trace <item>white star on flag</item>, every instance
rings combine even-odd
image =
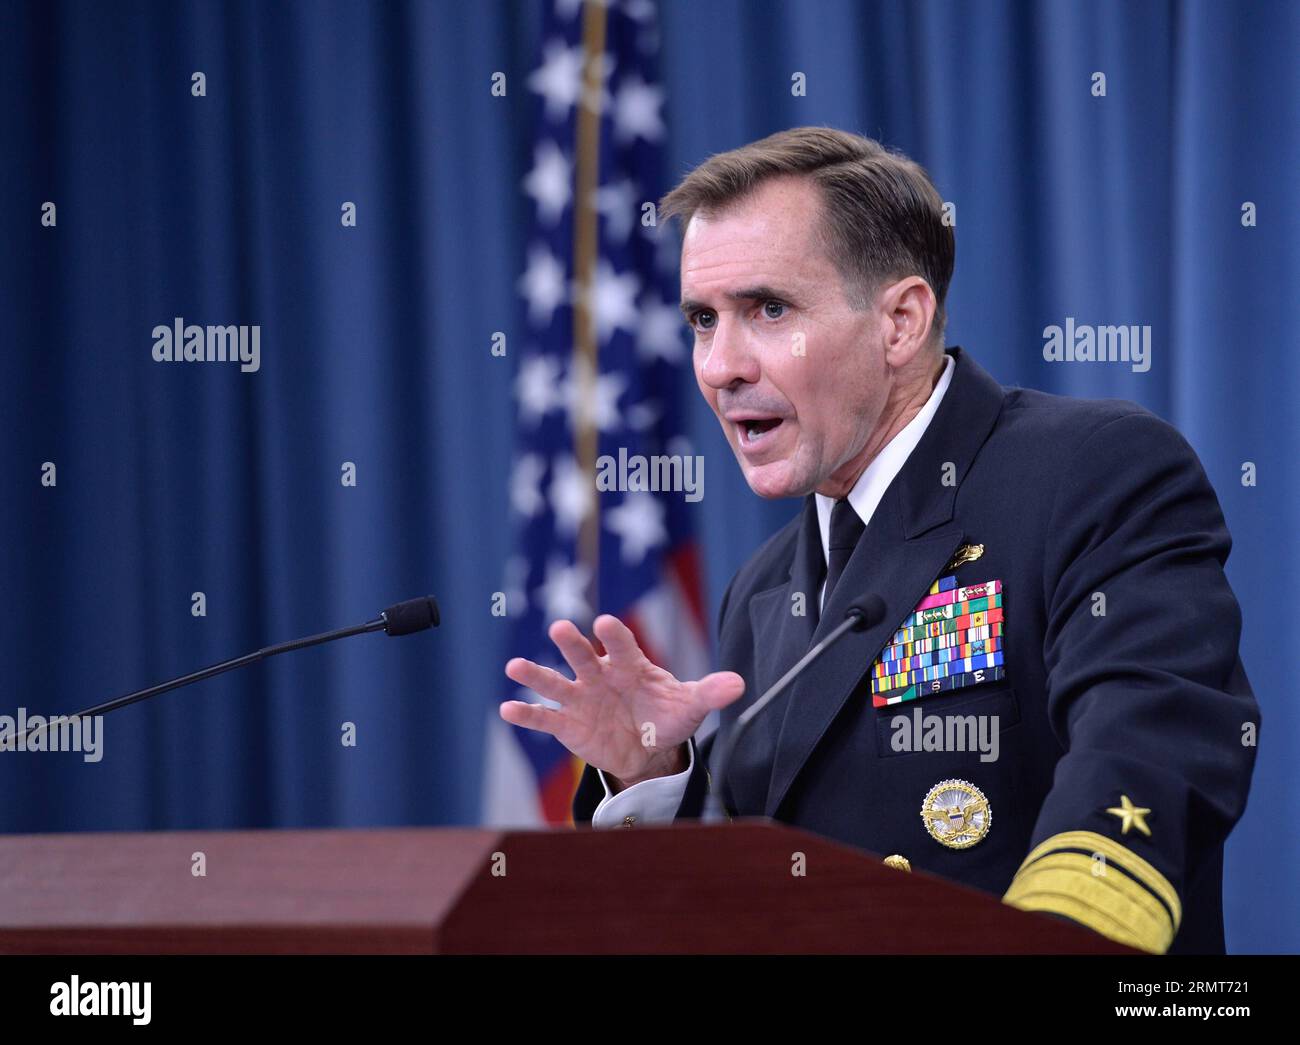
[[[583,472],[572,455],[564,455],[556,461],[550,486],[550,502],[556,518],[556,528],[570,538],[577,533],[583,521],[592,509],[595,495],[594,477]]]
[[[530,518],[539,513],[544,507],[545,503],[541,491],[541,481],[544,475],[545,463],[542,457],[536,454],[523,454],[517,458],[512,471],[510,483],[510,499],[512,507],[522,516]]]
[[[552,39],[545,44],[543,64],[532,73],[527,82],[530,89],[544,97],[547,119],[558,122],[565,119],[569,109],[575,105],[581,93],[583,76],[583,50],[582,46],[566,47],[561,39]]]
[[[628,407],[625,413],[625,419],[628,427],[634,431],[647,431],[657,423],[662,414],[662,409],[657,402],[650,400],[635,403]]]
[[[586,622],[592,612],[586,597],[586,591],[591,579],[591,569],[585,565],[578,563],[570,564],[559,558],[552,558],[547,565],[545,579],[537,590],[543,601],[548,624],[559,619],[570,619],[579,622]]]
[[[529,249],[528,266],[520,279],[518,288],[528,301],[530,321],[539,326],[548,326],[552,321],[555,309],[565,302],[568,292],[564,267],[543,244],[533,244]]]
[[[621,539],[621,560],[628,566],[638,566],[644,559],[647,551],[666,543],[668,535],[664,523],[664,507],[656,497],[649,493],[641,492],[627,493],[620,505],[603,513],[604,524]]]
[[[627,388],[626,377],[617,371],[593,375],[590,363],[583,358],[575,362],[565,383],[564,398],[569,413],[570,425],[576,429],[590,424],[601,431],[612,431],[620,426],[623,420],[617,403]]]
[[[594,292],[586,285],[578,284],[575,289],[578,297],[594,315],[598,341],[604,344],[619,329],[635,334],[639,316],[636,302],[640,289],[640,280],[633,271],[619,273],[607,260],[600,260],[594,278]]]
[[[532,356],[521,363],[515,384],[516,397],[519,401],[521,420],[533,425],[551,410],[563,404],[559,385],[560,365],[554,358],[545,356]]]
[[[618,182],[607,185],[599,189],[596,194],[596,209],[606,219],[605,229],[610,239],[616,241],[620,246],[626,243],[639,214],[637,186],[631,179],[623,179]]]
[[[658,297],[651,297],[643,303],[638,332],[638,353],[641,358],[650,361],[660,357],[671,363],[679,363],[683,354],[683,318],[679,308]]]
[[[646,84],[638,75],[629,75],[620,85],[614,99],[613,117],[616,136],[621,143],[628,143],[640,137],[651,143],[659,142],[664,135],[665,129],[659,110],[664,100],[663,88]]]
[[[553,141],[545,140],[535,150],[534,165],[523,181],[524,191],[536,201],[540,220],[547,225],[555,225],[572,198],[572,165],[561,149]]]

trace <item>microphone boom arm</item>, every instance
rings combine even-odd
[[[387,629],[391,635],[407,634],[439,624],[439,614],[435,600],[427,596],[390,607],[377,618],[362,624],[334,630],[265,647],[243,656],[220,662],[199,670],[91,707],[69,716],[49,716],[44,723],[0,737],[0,750],[12,750],[33,735],[47,731],[56,721],[94,717],[196,682],[284,653],[356,635]]]
[[[709,791],[702,819],[708,823],[718,823],[729,819],[721,794],[730,760],[738,743],[753,720],[809,666],[849,631],[865,629],[876,622],[873,618],[884,617],[884,605],[878,597],[871,597],[860,606],[855,605],[850,608],[845,617],[831,632],[811,649],[757,700],[738,717],[734,727],[726,737],[719,737],[717,744],[717,789]]]

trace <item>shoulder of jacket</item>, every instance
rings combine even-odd
[[[1067,454],[1117,422],[1129,422],[1118,429],[1134,428],[1178,434],[1174,427],[1138,403],[1121,399],[1091,399],[1053,394],[1025,388],[1013,387],[1006,389],[1003,408],[993,435],[1031,441],[1038,445],[1047,445]]]

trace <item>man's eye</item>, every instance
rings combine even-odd
[[[784,315],[787,307],[784,303],[774,300],[768,300],[764,305],[764,312],[768,319],[779,319]]]
[[[691,325],[703,330],[708,330],[713,328],[716,318],[712,312],[702,310],[695,313],[690,319]]]

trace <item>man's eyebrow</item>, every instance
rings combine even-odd
[[[733,301],[743,301],[773,299],[787,301],[791,300],[791,295],[785,292],[767,285],[759,285],[739,289],[727,292],[724,296]],[[710,307],[703,303],[692,299],[683,299],[679,306],[682,313],[688,318],[693,311]]]

